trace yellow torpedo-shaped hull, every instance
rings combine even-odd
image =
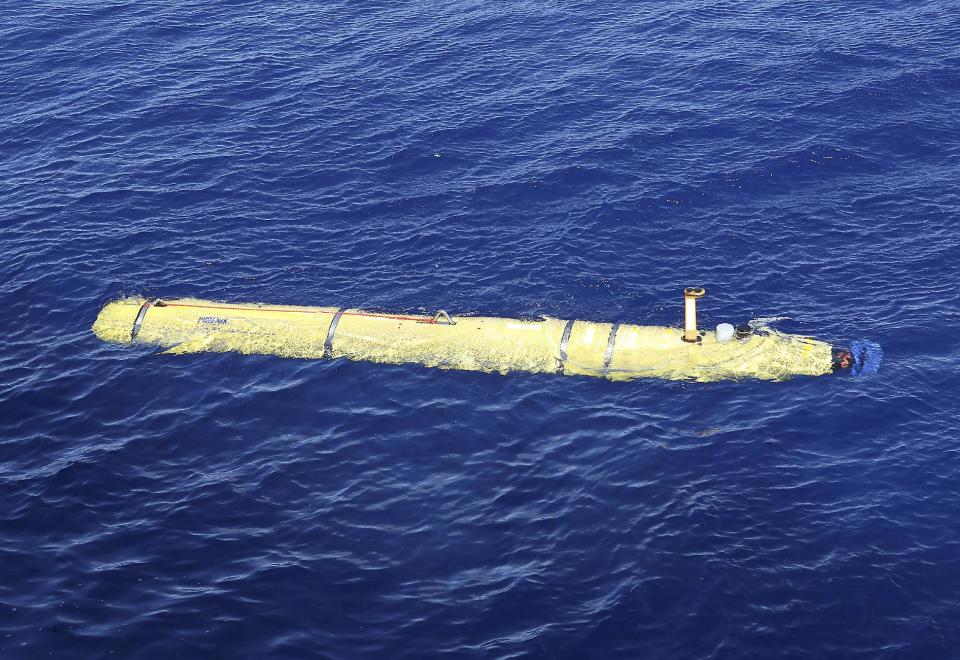
[[[675,380],[710,381],[740,379],[782,380],[797,375],[820,375],[832,372],[831,345],[814,339],[771,331],[720,344],[713,332],[705,332],[698,343],[683,342],[683,331],[675,328],[553,319],[531,320],[485,317],[437,317],[374,313],[344,308],[219,303],[192,299],[163,300],[127,298],[105,304],[92,329],[104,341],[158,345],[171,354],[226,351],[304,359],[343,358],[384,363],[415,363],[430,367],[504,373],[515,371],[593,376],[619,380],[647,377]]]

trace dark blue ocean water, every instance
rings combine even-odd
[[[359,658],[485,657],[584,658],[950,658],[960,643],[960,350],[958,346],[960,251],[960,18],[951,2],[472,2],[14,2],[0,14],[0,658]],[[229,355],[159,356],[154,348],[103,345],[88,330],[103,302],[132,294],[430,311],[680,324],[682,286],[705,285],[704,323],[789,315],[780,328],[842,343],[863,336],[882,343],[888,358],[876,377],[704,384],[448,372],[423,368]]]

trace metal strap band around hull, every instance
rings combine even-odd
[[[131,330],[131,343],[135,341],[140,331],[142,323],[148,309],[152,306],[155,301],[148,300],[143,303],[140,308]]]
[[[557,371],[558,374],[564,374],[564,365],[568,357],[568,348],[570,337],[575,320],[568,320],[565,326],[562,334],[560,346],[559,363]]]
[[[601,377],[607,377],[610,371],[616,339],[616,337],[620,324],[616,323],[612,325],[604,357],[604,362],[603,367],[601,370]]]
[[[337,310],[332,319],[325,339],[324,346],[323,358],[328,358],[332,357],[333,341],[335,332],[340,319],[345,309],[342,307]]]

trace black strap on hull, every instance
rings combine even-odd
[[[324,346],[323,358],[328,358],[332,357],[333,343],[334,335],[341,316],[346,308],[341,307],[337,310],[332,319],[325,339]]]
[[[605,353],[603,367],[601,370],[601,377],[607,377],[610,371],[616,339],[616,337],[620,324],[616,323],[612,325]]]
[[[131,343],[135,341],[139,333],[145,316],[148,309],[152,306],[155,301],[151,300],[146,300],[141,306],[135,320],[131,330]]]
[[[568,348],[570,337],[575,320],[568,320],[563,331],[560,346],[559,363],[557,373],[562,375],[564,372],[564,365],[568,358]]]

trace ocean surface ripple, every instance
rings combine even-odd
[[[957,430],[960,302],[960,188],[960,17],[951,3],[633,2],[216,2],[16,3],[0,12],[0,304],[0,658],[426,658],[950,658],[960,645],[960,453]],[[680,288],[705,285],[704,323],[786,315],[780,327],[842,343],[862,336],[882,343],[888,357],[877,377],[701,384],[448,372],[419,367],[229,355],[160,356],[154,348],[105,346],[88,331],[101,304],[120,295],[188,296],[243,301],[680,324]]]

